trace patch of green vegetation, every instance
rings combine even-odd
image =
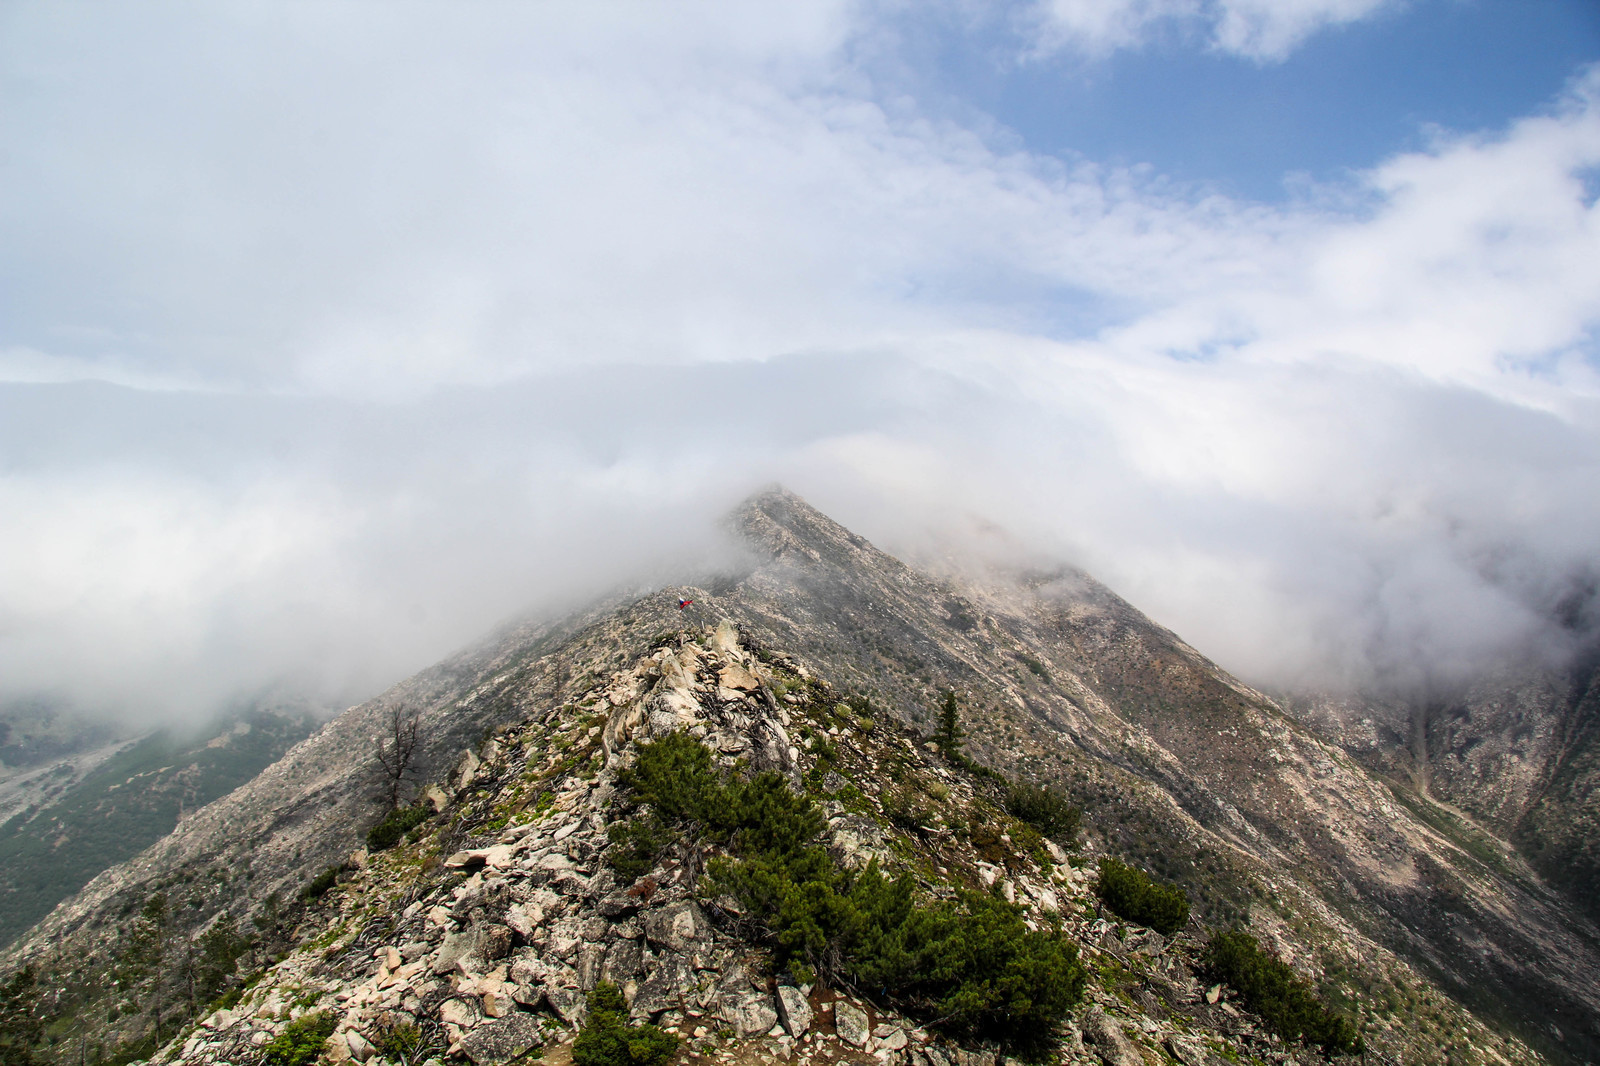
[[[398,1066],[416,1066],[432,1057],[441,1056],[446,1049],[446,1044],[438,1024],[430,1021],[420,1025],[414,1022],[390,1021],[379,1025],[375,1033],[375,1044],[381,1057]]]
[[[1018,781],[1008,788],[1004,801],[1007,812],[1031,826],[1046,837],[1060,841],[1072,842],[1081,826],[1081,811],[1070,803],[1064,796],[1049,787]]]
[[[334,864],[323,870],[318,876],[314,878],[301,890],[300,899],[308,901],[319,899],[335,886],[338,876],[342,869],[342,864]]]
[[[1100,877],[1095,892],[1109,909],[1123,919],[1148,927],[1164,935],[1171,935],[1184,927],[1189,917],[1189,901],[1184,889],[1153,880],[1142,870],[1107,856],[1099,861]]]
[[[1038,659],[1025,653],[1019,653],[1018,658],[1030,671],[1043,680],[1049,682],[1049,675],[1043,663]]]
[[[1331,1054],[1360,1054],[1364,1049],[1364,1039],[1350,1020],[1331,1011],[1316,995],[1309,983],[1297,975],[1289,966],[1265,950],[1253,936],[1241,930],[1215,933],[1206,946],[1202,963],[1215,978],[1238,990],[1249,1009],[1259,1015],[1283,1039],[1318,1045]]]
[[[622,883],[631,884],[650,870],[661,853],[677,839],[677,834],[658,819],[649,817],[642,819],[612,822],[608,827],[608,836],[612,846],[608,852],[607,861]]]
[[[226,723],[196,738],[158,732],[126,747],[66,791],[54,804],[30,815],[18,815],[0,826],[0,895],[7,903],[0,911],[0,946],[5,946],[104,869],[132,857],[174,829],[180,815],[221,797],[254,777],[312,730],[313,719],[255,711],[240,717],[222,745],[208,746]]]
[[[375,853],[394,847],[411,830],[429,819],[433,812],[427,804],[422,803],[414,806],[393,810],[367,832],[366,842],[368,850]]]
[[[0,1062],[8,1066],[29,1066],[36,1061],[31,1052],[43,1037],[43,1017],[40,1010],[40,991],[35,973],[31,967],[25,966],[15,972],[5,984],[0,986]]]
[[[1081,996],[1086,977],[1075,947],[1059,929],[1029,930],[1019,908],[994,896],[958,890],[951,899],[921,900],[911,876],[885,877],[874,860],[859,875],[836,865],[823,845],[826,820],[810,797],[793,792],[779,774],[763,773],[744,779],[717,768],[707,747],[681,733],[639,748],[638,762],[617,777],[628,802],[644,809],[634,823],[652,827],[619,833],[618,844],[637,863],[652,843],[686,837],[717,845],[727,853],[709,861],[705,891],[733,897],[772,951],[775,965],[797,973],[877,989],[905,1010],[956,1036],[997,1041],[1020,1058],[1041,1059],[1051,1050],[1060,1024]]]
[[[954,689],[948,689],[942,698],[939,712],[938,725],[933,735],[933,740],[947,759],[961,763],[967,761],[962,749],[963,743],[966,733],[959,723],[959,708],[957,696]]]
[[[883,813],[890,823],[901,828],[919,831],[931,822],[934,813],[921,794],[913,788],[903,787],[886,791],[881,799]]]
[[[662,1066],[677,1055],[680,1039],[651,1024],[629,1025],[628,1008],[622,993],[610,982],[602,982],[588,995],[588,1015],[572,1046],[573,1066]]]
[[[1494,871],[1515,881],[1523,881],[1520,872],[1508,862],[1502,851],[1481,832],[1463,822],[1454,814],[1394,782],[1386,782],[1392,796],[1411,813]]]
[[[262,1046],[263,1060],[270,1066],[309,1066],[319,1058],[325,1044],[336,1028],[337,1020],[330,1012],[313,1012],[289,1023],[282,1032]]]
[[[966,733],[959,723],[959,712],[958,697],[953,689],[947,689],[941,700],[937,726],[932,735],[932,739],[948,762],[973,775],[1006,785],[1010,783],[1004,776],[991,768],[978,763],[965,754],[963,748]]]

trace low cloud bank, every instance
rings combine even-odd
[[[503,620],[715,565],[718,516],[754,488],[779,480],[886,546],[917,543],[930,528],[985,552],[974,522],[998,525],[1025,552],[1079,563],[1228,667],[1264,684],[1353,686],[1458,676],[1504,653],[1561,655],[1593,629],[1600,556],[1600,208],[1600,72],[1578,70],[1562,97],[1507,128],[1451,135],[1278,206],[1233,201],[1131,169],[1036,156],[997,131],[942,122],[878,93],[888,23],[873,5],[818,3],[771,14],[718,3],[611,17],[590,5],[371,8],[153,8],[76,20],[55,5],[8,10],[0,62],[23,92],[0,120],[8,176],[0,226],[0,698],[43,692],[132,716],[195,715],[236,694],[282,684],[354,700],[476,638]],[[1213,48],[1277,61],[1318,29],[1388,9],[1362,0],[1113,6],[1130,46],[1164,18],[1200,18]],[[1036,5],[1020,6],[1035,62],[1053,46]],[[1058,33],[1089,9],[1047,4]]]

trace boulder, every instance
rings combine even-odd
[[[445,792],[437,785],[431,784],[423,789],[420,797],[421,801],[427,803],[435,813],[440,813],[449,805],[449,799]]]
[[[504,925],[489,925],[481,929],[473,955],[475,959],[482,960],[485,965],[480,969],[489,969],[488,964],[505,957],[510,953],[514,942],[513,930]]]
[[[806,998],[797,988],[790,986],[779,986],[777,990],[777,1007],[782,1024],[791,1037],[798,1039],[807,1031],[813,1020],[813,1013]]]
[[[436,975],[445,975],[456,969],[461,959],[473,955],[477,948],[480,931],[477,926],[470,926],[460,931],[447,934],[431,966],[431,972]]]
[[[639,986],[632,1004],[632,1013],[638,1016],[653,1015],[665,1010],[681,1007],[685,993],[695,989],[694,976],[684,959],[674,956],[668,956],[657,963],[644,982]]]
[[[1126,943],[1133,952],[1153,956],[1159,955],[1164,949],[1168,942],[1162,935],[1152,930],[1146,930],[1141,933],[1127,939]]]
[[[585,995],[573,988],[562,987],[553,981],[547,980],[544,984],[544,998],[551,1008],[566,1025],[575,1028],[582,1024],[587,1012],[587,1001]]]
[[[508,908],[505,917],[506,925],[518,937],[525,942],[531,941],[539,924],[527,904],[517,903]]]
[[[503,989],[483,991],[481,998],[484,1013],[486,1017],[496,1019],[504,1017],[515,1010],[511,994]]]
[[[340,1066],[353,1061],[348,1045],[343,1034],[336,1034],[329,1041],[324,1052],[323,1061],[334,1066]],[[190,1053],[186,1047],[183,1059],[188,1062]]]
[[[870,1032],[867,1015],[861,1010],[847,1001],[841,1000],[836,1002],[834,1011],[837,1034],[841,1040],[857,1048],[863,1048],[868,1040]]]
[[[1210,1051],[1199,1037],[1189,1035],[1171,1034],[1165,1039],[1166,1047],[1182,1066],[1216,1066],[1221,1060]]]
[[[476,754],[470,750],[466,750],[462,755],[451,770],[448,780],[450,790],[458,794],[471,785],[481,764]]]
[[[721,669],[718,675],[720,686],[732,690],[743,692],[756,691],[760,686],[759,680],[749,671],[737,664],[731,664]]]
[[[637,940],[619,939],[611,944],[607,951],[603,969],[603,979],[620,986],[626,979],[637,975],[642,971],[643,957],[643,947]]]
[[[354,1029],[346,1029],[342,1043],[345,1047],[350,1048],[350,1057],[359,1063],[364,1063],[379,1050],[371,1042]],[[339,1040],[331,1040],[330,1044],[339,1044]]]
[[[516,1012],[495,1020],[479,1025],[461,1039],[460,1049],[476,1066],[496,1066],[518,1058],[543,1042],[537,1017],[529,1013]]]
[[[592,990],[600,981],[607,951],[605,944],[587,943],[580,949],[577,965],[580,987],[586,991]]]
[[[650,943],[674,952],[682,953],[697,950],[711,935],[711,926],[698,904],[690,899],[644,913],[642,921],[644,933]]]
[[[584,877],[572,870],[561,870],[552,878],[551,886],[555,891],[567,897],[583,898],[592,894],[590,882]]]
[[[1083,1023],[1083,1033],[1107,1066],[1146,1066],[1145,1058],[1128,1038],[1118,1023],[1097,1006],[1088,1011]]]
[[[639,909],[640,903],[639,899],[624,892],[614,892],[599,900],[596,906],[597,913],[603,917],[613,920],[623,919],[633,914]]]
[[[439,1007],[439,1018],[442,1023],[456,1025],[463,1029],[470,1029],[483,1020],[484,1014],[480,1003],[477,997],[469,994],[457,994],[445,1000]]]
[[[721,1012],[724,1018],[740,1036],[755,1036],[765,1034],[778,1023],[778,1014],[769,995],[754,991],[748,991],[738,995],[724,998]]]

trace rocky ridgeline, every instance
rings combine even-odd
[[[635,1021],[650,1021],[681,1037],[687,1062],[787,1062],[805,1066],[997,1066],[996,1049],[957,1047],[884,1002],[775,975],[732,900],[697,896],[706,855],[691,845],[676,845],[644,877],[622,884],[606,861],[617,774],[643,740],[685,730],[713,749],[722,765],[776,770],[817,796],[828,816],[834,857],[843,864],[911,869],[929,894],[949,895],[958,884],[995,891],[1027,910],[1029,924],[1060,923],[1075,937],[1091,975],[1089,994],[1063,1034],[1060,1061],[1135,1066],[1175,1059],[1186,1066],[1232,1062],[1322,1062],[1310,1050],[1289,1051],[1194,973],[1195,940],[1114,925],[1097,911],[1082,856],[1071,856],[999,810],[996,782],[950,766],[928,744],[850,710],[833,690],[793,658],[750,652],[727,622],[696,637],[681,636],[549,713],[501,729],[458,761],[447,782],[424,790],[438,814],[401,846],[378,855],[354,854],[340,882],[305,913],[294,950],[254,981],[232,1007],[213,1012],[154,1056],[151,1063],[253,1063],[292,1021],[320,1011],[338,1023],[322,1054],[330,1062],[467,1061],[483,1066],[539,1057],[562,1066],[586,1013],[586,993],[604,980],[621,988]]]

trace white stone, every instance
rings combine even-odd
[[[834,1012],[837,1032],[841,1040],[858,1048],[864,1048],[869,1038],[868,1017],[862,1010],[845,1001],[840,1001],[835,1004]]]
[[[344,1032],[344,1041],[349,1051],[351,1058],[358,1062],[366,1062],[375,1052],[375,1047],[358,1031],[351,1029]]]

